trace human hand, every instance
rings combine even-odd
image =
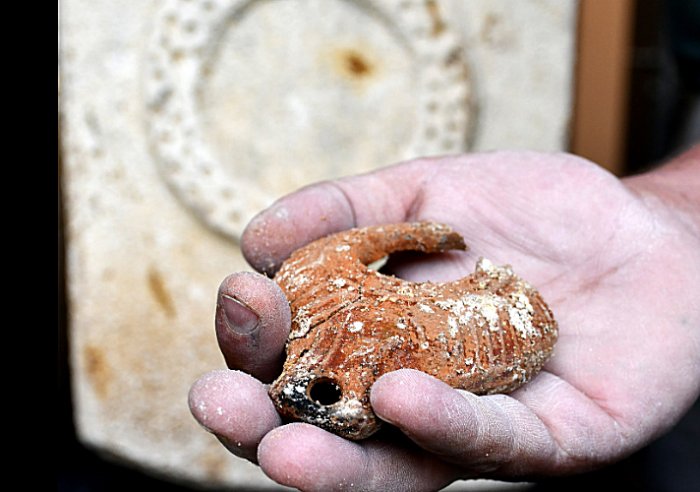
[[[472,272],[476,258],[483,255],[498,264],[509,264],[540,291],[559,323],[559,337],[553,357],[532,381],[510,395],[478,396],[452,388],[430,376],[413,370],[401,370],[381,376],[371,389],[371,403],[376,414],[400,430],[388,429],[362,442],[350,442],[305,423],[282,424],[265,387],[280,371],[290,320],[288,303],[275,283],[262,275],[247,272],[230,275],[221,285],[217,305],[216,328],[219,344],[229,367],[238,371],[214,371],[197,380],[189,394],[193,416],[237,455],[258,463],[273,480],[305,490],[436,490],[459,478],[481,477],[519,479],[578,472],[623,458],[670,428],[699,395],[700,382],[700,212],[674,206],[660,180],[633,179],[622,182],[591,163],[566,154],[498,153],[412,161],[364,175],[310,186],[284,198],[254,219],[243,236],[242,247],[247,260],[258,270],[271,274],[293,250],[319,237],[352,227],[383,223],[426,220],[448,223],[463,236],[471,251],[400,260],[392,266],[398,276],[412,280],[449,281]]]

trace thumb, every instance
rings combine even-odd
[[[373,386],[371,392],[371,403],[378,416],[396,426],[419,446],[449,462],[457,464],[470,476],[515,477],[558,473],[590,467],[569,455],[559,444],[546,424],[529,408],[511,396],[501,395],[480,396],[452,388],[440,380],[416,370],[404,369],[383,375]]]

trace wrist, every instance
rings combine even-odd
[[[663,208],[690,229],[687,230],[700,239],[700,143],[696,145],[684,153],[674,158],[664,165],[650,172],[626,178],[623,181],[627,187],[651,207],[657,210]]]

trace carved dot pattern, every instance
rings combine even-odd
[[[248,0],[168,0],[158,12],[146,58],[145,81],[148,135],[161,175],[178,198],[212,229],[234,240],[239,239],[245,225],[257,211],[271,204],[274,198],[260,183],[241,176],[232,179],[206,142],[197,100],[203,77],[224,33],[254,1]],[[455,153],[467,150],[472,126],[471,87],[458,38],[447,28],[434,29],[435,17],[429,11],[429,2],[422,0],[377,0],[366,2],[357,0],[357,4],[371,14],[379,16],[404,39],[415,59],[418,115],[412,137],[400,158],[404,159],[434,154]]]

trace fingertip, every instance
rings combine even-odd
[[[339,231],[374,224],[399,222],[407,219],[414,207],[416,197],[427,172],[431,172],[434,167],[424,160],[414,160],[379,169],[373,172],[310,185],[280,199],[271,206],[254,217],[243,232],[241,244],[244,257],[256,270],[272,275],[293,251],[314,240]],[[399,180],[402,186],[395,186]]]
[[[190,388],[188,395],[188,405],[193,416],[201,426],[210,432],[216,433],[217,426],[218,417],[215,410],[219,401],[219,396],[223,394],[228,385],[228,371],[224,370],[214,370],[203,375],[194,382]]]
[[[274,378],[280,369],[282,355],[291,324],[291,315],[288,302],[283,292],[275,282],[265,276],[251,272],[239,272],[228,276],[222,283],[218,291],[216,314],[216,330],[218,343],[228,366],[233,369],[241,369],[264,381],[269,381]]]
[[[373,384],[370,394],[370,401],[374,411],[382,419],[400,427],[416,425],[414,421],[422,415],[416,414],[415,409],[430,405],[437,404],[443,393],[454,391],[449,385],[423,372],[412,369],[401,369],[384,374]]]
[[[304,490],[334,490],[339,488],[353,486],[352,477],[357,477],[361,475],[365,460],[363,452],[359,445],[327,432],[317,427],[303,423],[293,423],[276,428],[264,437],[258,448],[258,462],[265,474],[278,483]]]
[[[262,435],[280,423],[280,418],[268,396],[266,388],[262,383],[246,373],[224,369],[209,372],[200,377],[191,387],[188,396],[189,407],[196,420],[210,432],[230,438],[237,437],[230,434],[232,428],[244,428],[252,435]]]
[[[341,188],[331,182],[324,182],[306,187],[282,198],[254,217],[243,232],[241,244],[244,257],[254,269],[272,276],[285,259],[295,250],[309,242],[329,234],[354,227],[355,223],[353,208]]]
[[[188,402],[191,413],[200,425],[213,434],[235,454],[248,459],[255,460],[258,443],[262,440],[263,436],[282,422],[267,394],[265,387],[258,381],[247,374],[238,371],[218,370],[207,373],[199,378],[191,387],[188,396]]]

